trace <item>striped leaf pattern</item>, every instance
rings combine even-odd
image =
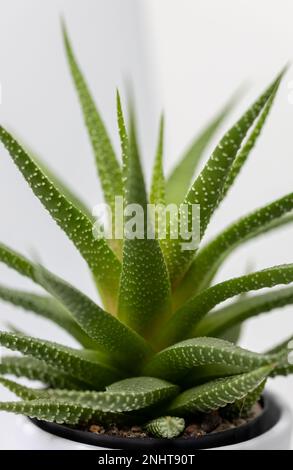
[[[95,348],[96,346],[94,342],[83,331],[65,308],[57,301],[53,298],[48,296],[39,295],[29,292],[13,289],[0,285],[0,299],[20,307],[27,311],[35,313],[45,318],[50,320],[64,329],[76,339],[81,344],[86,348]]]
[[[200,238],[202,238],[213,214],[225,189],[225,185],[242,144],[249,130],[257,118],[261,113],[269,99],[274,94],[283,74],[282,72],[277,78],[237,122],[224,136],[212,154],[202,171],[189,190],[183,202],[188,205],[190,209],[190,219],[192,205],[197,204],[200,206]],[[182,251],[177,239],[172,244],[172,255],[169,262],[170,276],[173,281],[180,280],[189,267],[194,255],[194,250],[186,250]]]
[[[130,411],[146,408],[153,405],[174,397],[178,391],[178,387],[165,381],[153,378],[142,377],[127,379],[115,384],[105,392],[85,391],[46,389],[48,390],[35,389],[27,387],[7,379],[0,377],[0,383],[22,399],[27,400],[35,400],[37,399],[70,402],[93,407],[105,411],[121,412]]]
[[[183,302],[191,296],[209,286],[222,263],[236,248],[243,243],[259,236],[266,232],[277,228],[293,221],[292,214],[290,214],[293,210],[293,193],[291,193],[257,210],[235,222],[227,228],[198,252],[196,257],[188,272],[175,293],[175,303],[179,304]]]
[[[37,359],[46,361],[47,364],[57,368],[61,371],[67,373],[69,370],[71,376],[99,389],[103,388],[107,384],[120,377],[120,372],[108,364],[102,362],[100,354],[96,351],[84,350],[80,351],[47,341],[37,339],[20,335],[4,332],[0,332],[0,344],[5,347],[22,353],[27,356],[31,356]]]
[[[185,427],[185,423],[184,419],[172,416],[166,416],[158,418],[151,421],[146,424],[146,430],[150,433],[155,437],[160,438],[165,438],[170,439],[178,436],[184,431]]]
[[[226,281],[209,288],[194,297],[189,301],[172,316],[163,332],[158,335],[157,343],[161,345],[168,345],[192,336],[195,328],[205,315],[217,305],[226,300],[235,296],[243,293],[260,289],[293,282],[293,264],[277,266]]]
[[[21,172],[35,194],[57,223],[72,241],[80,252],[88,264],[101,288],[101,293],[112,309],[113,299],[113,292],[118,291],[119,278],[120,272],[120,263],[114,254],[110,249],[104,239],[95,239],[93,233],[93,228],[92,223],[79,209],[72,205],[44,174],[27,153],[22,148],[12,136],[2,127],[0,127],[0,139],[8,151],[14,162]]]
[[[118,413],[105,412],[82,404],[60,402],[45,400],[27,400],[29,401],[7,402],[0,402],[0,411],[6,411],[17,414],[22,414],[34,418],[62,424],[64,423],[74,425],[80,423],[86,423],[91,421],[105,423],[117,423],[121,419]]]
[[[204,366],[216,364],[216,365],[234,367],[239,371],[247,371],[271,363],[273,358],[269,355],[263,355],[251,352],[241,348],[221,339],[208,337],[204,338],[195,338],[178,343],[156,354],[147,364],[144,372],[150,375],[177,382],[183,379],[188,371],[197,366]]]
[[[173,415],[183,416],[197,412],[208,412],[225,406],[243,398],[262,383],[272,370],[272,366],[265,366],[258,369],[239,375],[210,382],[187,390],[173,400],[168,409],[168,412]]]
[[[150,354],[151,350],[150,346],[137,334],[113,316],[102,309],[89,298],[71,285],[44,269],[40,267],[37,274],[41,284],[67,308],[73,318],[84,332],[92,339],[95,345],[95,349],[99,349],[103,351],[111,357],[115,358],[119,363],[128,364],[130,368],[137,366],[133,361],[134,357],[140,361],[144,359],[147,354]]]
[[[18,354],[0,357],[0,384],[15,394],[22,401],[0,402],[0,410],[67,425],[107,424],[118,426],[138,424],[153,437],[168,439],[180,436],[193,413],[205,413],[222,408],[223,415],[237,417],[247,414],[262,392],[268,377],[293,374],[293,366],[289,356],[292,337],[263,353],[257,353],[235,345],[244,320],[293,303],[293,287],[247,296],[243,294],[293,282],[293,264],[286,264],[251,273],[212,285],[213,279],[221,265],[238,246],[260,235],[293,222],[293,192],[237,220],[204,246],[183,249],[184,235],[173,238],[174,223],[159,214],[150,215],[148,203],[158,204],[166,211],[166,202],[186,203],[192,221],[179,207],[179,228],[187,227],[193,241],[202,239],[213,215],[235,181],[255,145],[270,112],[285,69],[277,77],[263,93],[225,134],[192,184],[192,179],[207,146],[234,104],[235,96],[193,142],[169,177],[165,179],[163,165],[164,135],[164,119],[161,120],[150,191],[145,182],[138,140],[137,120],[131,103],[129,112],[130,122],[126,125],[120,94],[116,93],[117,119],[120,141],[121,165],[117,158],[107,131],[71,46],[64,24],[63,35],[66,55],[93,150],[105,201],[111,207],[116,233],[119,218],[124,222],[123,234],[112,240],[96,236],[93,216],[80,198],[38,157],[9,132],[0,125],[0,140],[18,169],[34,193],[54,220],[78,249],[91,271],[103,303],[103,308],[67,282],[0,242],[0,262],[42,287],[46,294],[39,294],[0,285],[0,299],[54,322],[79,342],[79,349],[28,336],[16,326],[10,326],[13,332],[0,331],[0,345]],[[12,381],[10,376],[42,382],[39,388]],[[123,213],[115,213],[117,197],[124,202]],[[200,220],[193,210],[194,203],[200,206]],[[167,235],[162,238],[160,230],[165,222]],[[194,221],[200,224],[199,237],[195,232]],[[219,304],[236,297],[232,304]]]
[[[72,377],[67,372],[62,372],[56,367],[48,365],[46,361],[39,360],[32,357],[22,357],[9,355],[11,356],[4,356],[1,358],[0,369],[0,375],[12,375],[16,377],[23,377],[30,380],[39,381],[48,386],[61,389],[85,389],[90,387],[90,385]]]

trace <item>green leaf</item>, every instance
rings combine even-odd
[[[239,94],[237,92],[232,98],[216,116],[212,119],[195,139],[187,150],[183,155],[179,162],[175,167],[168,178],[166,184],[166,198],[168,203],[173,203],[178,204],[182,203],[191,183],[194,174],[203,156],[204,152],[221,125],[234,106]]]
[[[277,364],[275,368],[271,373],[271,377],[280,376],[286,376],[293,373],[292,352],[292,346],[293,336],[290,336],[280,343],[269,349],[264,353],[270,355],[274,358],[277,358]]]
[[[285,224],[293,221],[293,216],[291,213],[293,209],[293,193],[291,193],[239,219],[224,230],[203,248],[198,253],[192,265],[175,293],[175,305],[178,305],[191,296],[209,286],[222,263],[231,253],[235,249],[241,244],[269,231]]]
[[[136,139],[134,123],[132,121],[129,143],[129,153],[126,164],[125,173],[126,177],[125,198],[125,205],[135,204],[134,208],[135,212],[140,205],[141,217],[140,221],[142,225],[140,232],[133,235],[131,228],[127,232],[123,248],[123,259],[120,286],[118,315],[123,322],[145,337],[150,337],[153,332],[171,313],[171,303],[170,284],[167,269],[159,243],[157,239],[147,237],[149,222],[147,215],[147,198]],[[132,217],[125,216],[125,224],[130,223]]]
[[[128,136],[123,113],[120,95],[118,90],[117,89],[116,96],[117,119],[120,140],[121,146],[121,150],[123,166],[123,183],[125,183],[125,177],[124,173],[126,169],[127,159],[128,161],[129,143]]]
[[[46,399],[60,402],[61,401],[78,403],[83,405],[92,406],[94,410],[97,408],[104,411],[113,411],[117,412],[139,410],[151,406],[165,400],[173,397],[179,390],[177,386],[158,379],[146,377],[140,377],[128,379],[119,382],[108,388],[109,389],[105,392],[66,390],[44,389],[35,389],[26,387],[14,382],[0,377],[0,382],[7,388],[21,398],[30,400],[39,399]]]
[[[148,407],[171,398],[177,394],[179,390],[178,386],[157,378],[149,377],[135,377],[133,378],[125,379],[107,386],[107,391],[102,398],[103,407],[107,407],[108,410],[123,411],[129,411]]]
[[[293,337],[291,334],[291,336],[285,339],[285,340],[271,348],[266,351],[266,354],[270,354],[273,355],[278,354],[282,352],[286,353],[284,354],[286,355],[289,350],[288,351],[289,344],[292,340],[293,342]]]
[[[184,431],[185,427],[185,422],[183,418],[181,418],[170,416],[166,416],[157,418],[147,423],[145,427],[146,430],[155,437],[160,438],[165,438],[170,439],[178,436]]]
[[[270,112],[276,96],[279,87],[280,79],[276,84],[275,88],[272,93],[255,124],[248,138],[243,147],[239,152],[234,162],[226,180],[225,184],[220,200],[223,200],[235,181],[247,159],[250,153],[254,147],[259,136],[266,122],[268,116]]]
[[[265,378],[270,374],[273,366],[265,366],[255,370],[239,375],[210,382],[187,390],[173,400],[168,409],[169,414],[182,416],[197,412],[207,412],[218,409],[243,398],[262,383]]]
[[[0,368],[0,374],[4,375],[8,374],[18,377],[24,377],[31,380],[36,380],[54,388],[79,389],[89,388],[89,384],[86,385],[85,383],[76,379],[52,366],[48,365],[46,362],[30,357],[8,356],[1,357]]]
[[[123,412],[144,409],[172,398],[178,393],[179,389],[177,386],[162,380],[150,377],[134,377],[114,383],[107,387],[107,392],[68,392],[68,396],[61,391],[60,396],[64,399],[78,402],[98,407],[104,411],[108,411]],[[58,394],[56,395],[54,389],[51,392],[53,399],[59,399]]]
[[[221,198],[226,182],[242,144],[249,130],[280,83],[283,71],[261,96],[223,137],[200,174],[191,187],[183,202],[188,205],[190,211],[189,220],[192,214],[192,206],[196,204],[200,206],[200,238],[202,238],[213,214]],[[181,244],[178,240],[174,240],[172,244],[171,255],[171,260],[169,264],[170,277],[173,282],[178,282],[187,271],[194,256],[194,250],[181,250]]]
[[[44,174],[54,185],[63,195],[66,199],[72,203],[72,205],[79,209],[88,219],[92,220],[92,215],[91,211],[79,195],[77,195],[61,177],[54,171],[41,159],[39,155],[37,156],[35,152],[32,153],[28,148],[28,152],[32,158]]]
[[[255,389],[251,391],[243,398],[234,402],[234,403],[225,407],[222,411],[222,415],[227,418],[231,418],[248,417],[250,412],[252,408],[259,400],[264,390],[266,383],[266,379],[264,379]]]
[[[205,230],[221,196],[226,183],[237,157],[238,152],[245,137],[250,128],[264,108],[271,96],[275,94],[283,74],[283,71],[267,89],[224,136],[214,151],[208,162],[186,196],[185,202],[189,204],[200,204],[201,208],[201,235],[203,236]]]
[[[164,119],[162,115],[160,122],[160,127],[158,143],[155,161],[153,170],[152,179],[150,198],[151,204],[165,204],[165,182],[163,170],[163,153],[164,131]]]
[[[198,366],[187,372],[189,373],[184,377],[184,386],[187,388],[192,387],[221,378],[233,376],[243,373],[243,370],[238,366],[232,366],[228,364],[210,364],[212,365]]]
[[[73,377],[86,383],[98,389],[103,387],[107,384],[118,378],[122,375],[113,367],[105,362],[97,351],[85,350],[78,350],[54,343],[20,335],[4,332],[0,332],[0,344],[5,347],[14,351],[18,351],[27,356],[31,356],[37,359],[41,360],[65,373],[69,372]]]
[[[116,361],[129,369],[137,368],[142,360],[146,358],[151,352],[150,346],[136,333],[122,323],[116,318],[102,309],[89,298],[71,285],[48,271],[40,267],[38,275],[41,284],[56,298],[64,305],[83,331],[93,340],[97,348],[103,351],[108,355],[112,356]]]
[[[274,370],[271,374],[271,377],[282,376],[287,376],[293,374],[293,364],[291,364],[285,361],[281,362],[280,363]]]
[[[263,355],[246,350],[226,341],[216,338],[194,338],[176,344],[156,354],[145,366],[144,373],[156,377],[176,382],[186,376],[187,373],[196,366],[203,366],[216,364],[222,366],[237,367],[239,372],[244,372],[271,363],[272,359],[271,355]]]
[[[114,209],[115,197],[123,194],[122,176],[120,167],[117,160],[108,135],[104,125],[81,71],[76,61],[64,24],[63,26],[63,32],[65,48],[71,73],[79,99],[83,114],[86,127],[88,131],[95,157],[96,163],[106,202],[109,204],[112,210]]]
[[[80,344],[87,348],[94,348],[94,342],[90,339],[73,319],[67,310],[58,302],[54,299],[48,296],[37,295],[33,293],[23,291],[9,288],[5,286],[0,286],[0,299],[9,302],[26,310],[37,314],[52,321],[72,335]]]
[[[42,393],[42,390],[35,389],[24,386],[18,383],[0,376],[0,384],[2,385],[10,391],[20,398],[24,400],[33,400],[38,398],[38,392]]]
[[[288,284],[293,282],[293,264],[288,264],[269,268],[222,282],[207,289],[195,296],[176,312],[169,321],[165,327],[163,332],[157,337],[156,342],[162,346],[167,346],[188,337],[192,337],[195,328],[205,315],[217,305],[226,300],[240,294],[251,291],[283,284]]]
[[[41,170],[10,134],[2,127],[0,127],[0,139],[10,154],[14,162],[25,178],[33,191],[57,223],[72,241],[85,259],[93,273],[102,295],[103,299],[108,305],[111,311],[115,310],[115,294],[118,290],[120,271],[120,263],[119,261],[103,239],[95,239],[93,233],[93,228],[92,223],[80,210],[73,206],[43,173]]]
[[[47,177],[60,191],[67,199],[90,219],[92,218],[91,212],[87,206],[77,194],[70,188],[68,184],[64,182],[62,178],[53,171],[33,149],[22,139],[13,131],[13,135],[18,138],[17,140],[38,166]]]
[[[35,267],[33,263],[32,263],[26,258],[20,254],[2,243],[0,243],[0,262],[6,264],[9,268],[13,269],[22,275],[27,277],[35,282]]]
[[[282,307],[293,303],[293,287],[270,292],[242,300],[236,301],[235,303],[222,308],[216,311],[205,318],[201,322],[194,331],[194,336],[219,336],[232,327],[241,323],[250,318],[265,312],[269,312],[274,309]]]
[[[74,425],[80,423],[94,422],[107,423],[116,423],[122,417],[118,415],[119,414],[102,411],[89,406],[73,403],[58,402],[47,400],[28,400],[30,401],[10,402],[0,402],[0,410],[3,411],[26,415],[30,417],[51,422],[64,423]]]

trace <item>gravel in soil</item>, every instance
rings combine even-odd
[[[211,433],[216,433],[239,427],[251,421],[261,414],[262,410],[261,404],[257,403],[251,409],[247,416],[231,418],[225,417],[222,410],[218,410],[207,414],[197,416],[186,422],[186,426],[184,431],[181,436],[185,438],[198,438]],[[154,437],[147,433],[143,427],[138,425],[132,426],[127,426],[119,427],[115,425],[107,427],[97,424],[93,424],[86,430],[100,435],[103,434],[110,436],[130,438],[141,438]]]

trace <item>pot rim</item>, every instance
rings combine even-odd
[[[167,449],[188,450],[220,448],[242,443],[246,441],[250,442],[262,436],[270,430],[280,424],[281,419],[288,411],[287,407],[272,393],[265,392],[262,398],[263,410],[261,414],[251,421],[239,427],[216,433],[211,433],[196,439],[192,437],[188,438],[181,437],[172,439],[144,438],[125,438],[113,436],[97,434],[72,428],[68,426],[39,420],[33,418],[29,418],[34,425],[51,434],[73,441],[97,447],[128,450],[140,450]]]

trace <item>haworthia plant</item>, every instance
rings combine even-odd
[[[39,285],[46,293],[22,291],[0,284],[0,299],[53,322],[68,332],[80,344],[75,348],[28,336],[13,326],[13,332],[0,331],[0,346],[16,351],[18,355],[5,355],[0,364],[0,384],[15,393],[21,401],[0,403],[0,410],[22,414],[44,420],[71,425],[139,423],[147,434],[161,438],[172,438],[184,432],[185,420],[189,423],[193,414],[223,408],[223,413],[239,416],[257,401],[267,380],[272,376],[293,374],[293,366],[288,361],[288,345],[292,337],[266,352],[258,353],[237,346],[233,340],[245,320],[293,303],[292,287],[252,294],[258,290],[293,283],[293,263],[276,266],[213,284],[214,277],[230,253],[241,244],[271,230],[287,225],[293,221],[293,199],[290,193],[235,222],[202,247],[202,239],[212,216],[231,187],[252,150],[270,112],[284,71],[280,73],[255,102],[224,135],[198,176],[191,181],[205,149],[234,103],[234,99],[215,118],[183,156],[169,178],[165,179],[163,165],[164,123],[161,119],[150,189],[146,185],[141,162],[134,112],[130,109],[130,125],[126,125],[120,95],[116,93],[118,130],[121,144],[121,164],[117,158],[101,115],[96,106],[76,59],[67,33],[63,27],[65,50],[91,142],[106,203],[115,210],[116,196],[123,200],[123,213],[114,213],[114,221],[122,220],[123,229],[116,238],[109,240],[95,232],[91,213],[69,188],[7,130],[0,126],[0,140],[36,196],[83,256],[92,274],[103,305],[98,304],[66,281],[4,244],[0,242],[0,262]],[[193,204],[200,204],[200,245],[190,250],[182,250],[182,233],[178,239],[172,239],[174,226],[168,219],[165,238],[160,236],[163,219],[146,211],[149,202],[163,207],[170,202],[184,202],[191,211]],[[134,230],[132,210],[142,209],[143,230]],[[26,386],[12,380],[7,375],[40,382],[46,387]],[[179,218],[179,229],[186,223],[183,212]],[[222,302],[233,298],[233,303],[222,306]]]
[[[170,416],[163,417],[157,418],[153,420],[146,424],[146,430],[156,437],[161,438],[165,438],[170,439],[179,435],[184,431],[185,427],[185,422],[183,418],[181,418]]]

